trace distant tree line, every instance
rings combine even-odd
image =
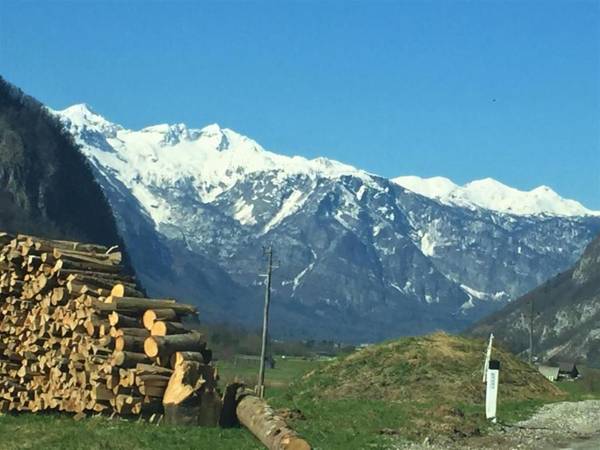
[[[237,325],[221,323],[222,324],[208,324],[196,325],[196,328],[205,334],[209,345],[218,359],[232,359],[234,355],[239,354],[260,356],[261,334],[260,330],[250,330]],[[352,346],[325,340],[289,340],[269,339],[270,354],[303,357],[313,357],[319,355],[328,355],[333,356],[348,353],[354,350]]]

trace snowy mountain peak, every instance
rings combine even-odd
[[[492,178],[486,178],[470,182],[462,186],[457,185],[450,180],[442,177],[422,178],[415,176],[404,176],[391,180],[404,187],[419,194],[439,201],[445,204],[472,208],[478,207],[509,214],[524,216],[534,215],[573,216],[593,216],[600,215],[600,211],[593,211],[586,208],[577,201],[563,198],[547,186],[540,186],[529,191],[522,191],[506,185]]]
[[[518,191],[490,177],[486,177],[486,178],[475,180],[464,185],[465,188],[470,188],[482,190],[509,190]]]
[[[79,140],[85,154],[119,174],[120,180],[128,187],[145,185],[144,204],[155,204],[153,190],[179,186],[182,180],[191,180],[201,202],[211,202],[252,173],[274,171],[280,173],[282,183],[285,178],[300,175],[312,178],[320,177],[333,179],[348,175],[360,177],[366,185],[373,184],[373,177],[366,172],[340,162],[321,157],[310,160],[299,156],[286,156],[268,151],[251,139],[214,123],[200,129],[189,128],[183,123],[153,125],[137,131],[126,129],[105,119],[85,104],[77,104],[56,113]],[[538,215],[573,216],[600,215],[600,212],[590,211],[574,200],[564,199],[547,186],[541,186],[528,192],[517,190],[491,178],[473,181],[461,187],[445,177],[420,178],[413,175],[391,180],[409,190],[444,203],[473,209],[478,207],[515,215]]]
[[[61,111],[62,114],[67,115],[72,115],[87,116],[98,115],[88,104],[84,103],[78,103],[80,104],[75,104],[68,107]]]
[[[403,176],[393,179],[392,181],[411,191],[430,198],[439,199],[443,198],[459,187],[447,178],[438,176],[429,178],[423,178],[416,176]]]
[[[169,217],[169,205],[160,202],[158,192],[167,189],[181,190],[185,187],[187,193],[195,192],[200,202],[210,203],[252,174],[264,172],[276,172],[279,185],[283,186],[286,179],[299,175],[311,178],[335,178],[351,174],[369,180],[368,174],[353,167],[325,158],[308,159],[298,156],[289,157],[268,151],[251,139],[215,123],[198,129],[188,127],[184,124],[161,124],[146,127],[140,130],[130,130],[111,123],[84,105],[75,105],[62,111],[55,112],[76,137],[87,157],[100,167],[110,170],[123,184],[134,192],[140,202],[156,223],[164,223]]]
[[[117,133],[122,127],[107,120],[96,112],[88,105],[84,103],[80,103],[71,106],[61,111],[48,110],[53,113],[59,116],[68,126],[74,130],[79,130],[87,132],[96,133],[109,137],[115,137]]]
[[[200,130],[203,135],[207,135],[222,134],[223,130],[218,123],[214,123],[204,127]]]
[[[91,124],[109,124],[109,122],[96,112],[92,110],[90,106],[84,103],[80,103],[68,107],[61,111],[57,111],[58,114],[68,119],[73,123],[78,125]]]

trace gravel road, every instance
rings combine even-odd
[[[600,400],[588,400],[577,402],[562,402],[545,405],[541,408],[530,418],[524,421],[511,425],[498,424],[496,428],[486,436],[472,437],[458,441],[436,442],[435,437],[427,442],[420,444],[397,442],[390,445],[390,449],[397,450],[440,450],[445,449],[484,450],[516,449],[537,450],[564,449],[583,450],[600,450]]]

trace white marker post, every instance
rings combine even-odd
[[[486,418],[491,419],[493,423],[496,423],[497,400],[498,392],[499,376],[500,362],[497,360],[490,360],[488,365],[486,385]]]
[[[487,374],[489,362],[491,357],[492,347],[494,336],[491,332],[489,339],[488,345],[485,358],[484,361],[482,373],[483,377],[483,383],[487,382],[486,381]]]

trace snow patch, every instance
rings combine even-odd
[[[256,225],[256,219],[253,215],[254,204],[249,204],[244,202],[244,199],[241,198],[235,203],[234,208],[235,212],[233,216],[241,225]]]
[[[271,219],[265,226],[263,230],[263,234],[267,232],[281,223],[284,219],[298,211],[302,206],[308,195],[305,195],[302,191],[294,190],[283,202],[282,206],[279,210]]]
[[[366,187],[363,183],[359,189],[356,194],[356,198],[360,201],[361,201],[363,197],[365,192],[366,192]]]
[[[394,283],[390,283],[390,286],[402,293],[404,293],[403,289],[398,286],[398,285]]]
[[[294,278],[293,283],[292,292],[293,290],[292,297],[300,284],[302,279],[308,272],[312,271],[316,262],[317,258],[317,256],[315,252],[311,248],[311,252],[313,257],[313,261]]]
[[[429,233],[425,233],[421,238],[420,243],[421,252],[426,256],[434,256],[435,254],[436,241]]]

